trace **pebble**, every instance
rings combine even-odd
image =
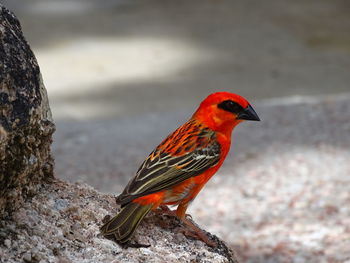
[[[11,240],[7,239],[4,240],[4,245],[8,248],[12,247],[11,246],[11,242],[12,244]]]
[[[152,252],[150,249],[146,248],[140,248],[140,252],[145,255],[149,255],[153,253]]]
[[[32,263],[32,257],[30,252],[26,252],[23,256],[23,261],[27,263]]]
[[[55,200],[54,207],[53,205],[54,209],[55,209],[59,211],[67,208],[68,204],[68,201],[63,199],[57,199],[59,200]]]

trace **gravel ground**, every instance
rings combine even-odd
[[[348,205],[350,200],[350,94],[340,96],[312,98],[303,97],[292,100],[268,101],[253,104],[262,120],[260,123],[244,123],[233,134],[233,148],[223,167],[199,195],[189,210],[197,222],[232,245],[244,262],[350,262],[350,210]],[[181,113],[167,114],[148,114],[134,118],[107,121],[85,122],[58,122],[54,148],[57,176],[70,180],[82,180],[102,191],[119,193],[143,159],[162,138],[187,118],[192,110],[185,110]]]

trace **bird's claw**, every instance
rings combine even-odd
[[[193,222],[193,219],[191,215],[189,214],[185,214],[185,218],[188,220],[192,220]]]
[[[215,242],[211,241],[207,235],[197,226],[192,222],[193,220],[191,215],[189,214],[185,214],[185,218],[181,220],[185,225],[180,232],[184,234],[186,237],[190,237],[195,239],[200,240],[205,243],[209,246],[212,247],[216,247],[217,245]],[[160,209],[156,210],[157,213],[173,216],[177,217],[176,212],[176,210],[171,210],[168,206],[164,205],[159,206]]]
[[[193,238],[194,239],[199,240],[203,242],[209,246],[213,248],[217,247],[217,244],[209,239],[209,237],[202,231],[195,231],[190,229],[186,229],[184,228],[180,230],[181,233],[187,237]]]
[[[189,218],[184,218],[182,221],[184,225],[184,227],[181,231],[185,236],[194,238],[198,240],[200,240],[209,246],[214,248],[217,247],[217,244],[209,239],[208,235],[201,229],[191,220],[187,219]]]

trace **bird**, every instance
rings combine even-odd
[[[213,247],[215,244],[208,238],[205,233],[185,216],[187,208],[208,181],[218,170],[222,165],[230,149],[232,131],[238,124],[244,121],[261,121],[254,109],[244,97],[233,93],[223,91],[213,93],[203,100],[191,118],[163,140],[149,155],[140,166],[135,175],[129,182],[121,194],[116,197],[116,201],[121,207],[118,213],[101,227],[101,233],[106,237],[112,237],[123,246],[129,242],[138,226],[145,216],[152,210],[157,210],[161,209],[164,213],[176,216],[190,229],[187,233]],[[170,210],[167,206],[177,206],[176,211]]]

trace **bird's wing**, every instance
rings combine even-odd
[[[131,180],[122,193],[122,194],[117,197],[117,202],[122,205],[123,205],[139,197],[170,188],[173,186],[178,184],[191,177],[197,176],[209,168],[214,166],[219,162],[220,156],[220,144],[215,140],[211,140],[208,144],[203,147],[200,147],[179,156],[174,156],[168,153],[161,152],[158,148],[149,155],[149,156],[143,163],[137,172],[136,176]]]

